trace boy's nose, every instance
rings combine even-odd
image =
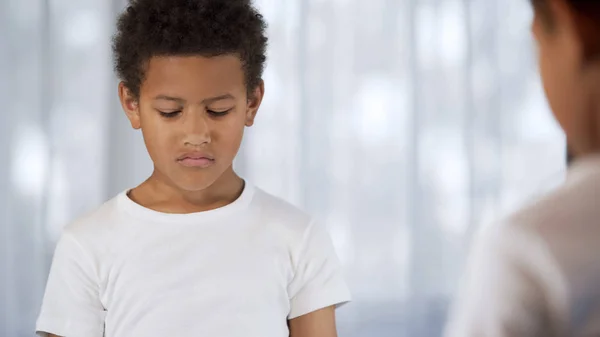
[[[209,122],[207,119],[206,113],[198,111],[194,111],[190,113],[184,122],[185,130],[185,144],[198,145],[206,144],[211,142]]]

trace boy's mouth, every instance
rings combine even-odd
[[[188,153],[183,155],[184,156],[179,157],[177,161],[181,164],[186,167],[203,168],[207,168],[213,165],[215,160],[212,156],[203,153],[197,152]]]

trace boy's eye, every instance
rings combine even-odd
[[[223,111],[217,111],[208,109],[207,112],[209,114],[216,117],[224,116],[226,115],[234,109],[233,108]]]
[[[173,111],[163,111],[157,110],[162,117],[169,118],[173,118],[178,116],[182,112],[181,110]]]

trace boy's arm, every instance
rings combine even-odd
[[[341,266],[326,228],[317,224],[313,223],[305,230],[303,239],[294,257],[296,262],[294,277],[288,285],[288,293],[290,301],[290,311],[288,315],[288,321],[291,337],[336,337],[335,309],[341,305],[350,301],[350,294],[344,279]]]
[[[36,332],[41,336],[55,336],[74,337],[78,336],[95,337],[102,337],[104,330],[104,320],[106,313],[100,300],[98,275],[97,266],[93,255],[81,245],[73,233],[66,231],[61,237],[57,245],[49,275],[41,310],[36,325]]]
[[[335,318],[335,307],[331,306],[296,318],[289,321],[290,337],[337,337]]]

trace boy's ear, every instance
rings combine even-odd
[[[263,99],[265,91],[264,82],[265,81],[261,80],[259,85],[255,88],[251,95],[248,98],[248,102],[246,114],[246,126],[251,127],[254,123],[254,121]]]
[[[131,92],[126,86],[123,82],[120,82],[118,88],[120,101],[123,109],[133,128],[137,130],[141,128],[140,116],[139,101]]]

